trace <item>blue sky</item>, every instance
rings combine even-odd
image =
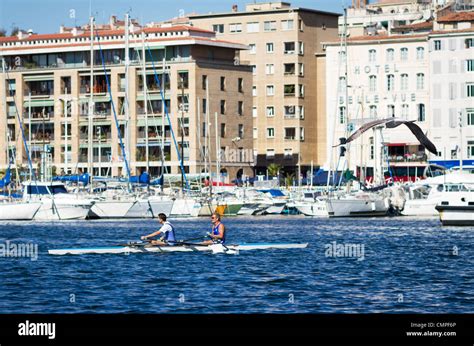
[[[77,25],[88,22],[90,3],[92,3],[92,11],[99,22],[106,22],[112,13],[123,19],[125,11],[131,10],[131,16],[142,22],[159,21],[177,16],[181,8],[187,13],[195,12],[201,13],[230,11],[233,4],[237,4],[240,10],[244,9],[246,4],[254,0],[0,0],[0,28],[6,29],[9,34],[13,26],[17,26],[26,30],[31,29],[38,33],[49,33],[58,32],[60,25],[73,26],[76,20]],[[326,11],[342,13],[343,4],[349,4],[351,0],[286,0],[296,7],[306,7]],[[70,17],[70,10],[75,10],[75,20]]]

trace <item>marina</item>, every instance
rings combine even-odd
[[[13,243],[38,243],[38,256],[36,261],[26,258],[0,258],[2,262],[9,262],[0,273],[2,285],[1,312],[8,313],[292,313],[436,313],[459,313],[474,312],[472,299],[473,251],[474,231],[465,227],[443,227],[436,218],[397,217],[393,218],[310,218],[302,216],[267,216],[223,218],[227,228],[229,243],[308,243],[308,247],[297,249],[276,249],[241,251],[238,255],[216,254],[205,252],[94,254],[53,256],[48,254],[49,249],[107,247],[132,240],[157,227],[154,220],[124,221],[103,220],[75,221],[8,222],[2,226],[2,235]],[[209,224],[207,219],[194,218],[172,220],[179,239],[193,238],[204,234]],[[363,251],[353,251],[350,257],[336,251],[338,245],[364,245]],[[74,304],[70,301],[72,293],[75,298]],[[24,296],[29,296],[27,305]]]

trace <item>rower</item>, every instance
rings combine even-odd
[[[224,224],[221,221],[221,217],[219,213],[216,212],[211,215],[211,221],[212,227],[211,231],[208,235],[211,239],[212,240],[204,241],[202,245],[223,244],[225,243],[225,234],[226,232]]]
[[[167,219],[166,215],[163,213],[158,214],[158,223],[162,224],[161,228],[157,231],[148,235],[140,237],[143,240],[148,240],[148,239],[162,234],[161,238],[158,240],[151,239],[150,242],[151,245],[162,246],[171,246],[176,244],[176,239],[174,227]]]

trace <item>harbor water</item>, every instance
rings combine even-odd
[[[228,232],[228,242],[308,242],[307,249],[281,249],[249,251],[234,255],[203,253],[155,253],[107,255],[52,256],[47,253],[48,249],[108,246],[135,240],[159,227],[156,220],[110,220],[59,222],[10,222],[0,224],[0,244],[38,244],[37,258],[17,258],[4,253],[0,260],[0,313],[331,313],[474,313],[474,227],[442,227],[438,219],[390,218],[332,219],[297,216],[262,216],[258,217],[229,217],[224,219]],[[209,218],[173,219],[179,239],[194,238],[209,231]]]

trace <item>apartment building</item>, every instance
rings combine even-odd
[[[166,28],[142,28],[132,21],[129,42],[128,81],[126,77],[125,30],[101,26],[99,32],[102,54],[99,49],[99,38],[93,38],[94,61],[92,86],[90,61],[91,51],[90,33],[88,27],[68,29],[62,28],[61,33],[40,35],[21,33],[17,36],[0,38],[0,59],[4,59],[7,71],[1,75],[0,91],[1,109],[0,148],[10,147],[8,158],[5,149],[0,152],[0,167],[5,168],[13,154],[17,164],[26,168],[27,160],[17,113],[21,119],[34,164],[37,168],[44,149],[57,173],[91,172],[96,175],[125,176],[123,154],[120,147],[120,138],[124,143],[132,175],[147,170],[155,177],[162,172],[180,174],[179,154],[183,153],[184,168],[187,173],[199,173],[205,170],[205,162],[211,162],[213,172],[219,167],[228,181],[244,175],[252,175],[252,72],[249,66],[233,63],[236,52],[246,49],[245,45],[216,38],[214,32],[187,26],[175,26]],[[155,77],[155,68],[164,93],[164,103]],[[107,80],[111,85],[112,104],[108,91]],[[143,53],[146,39],[145,68],[143,64]],[[165,105],[169,112],[169,119],[164,113]],[[221,150],[220,160],[216,159]],[[117,117],[117,128],[114,113]]]
[[[340,139],[346,137],[362,125],[372,120],[394,117],[414,121],[432,141],[438,149],[437,155],[427,152],[412,133],[404,126],[383,130],[370,130],[349,146],[345,155],[349,162],[347,166],[337,168],[342,169],[348,168],[362,176],[379,178],[390,163],[395,176],[421,176],[428,164],[439,164],[447,167],[458,166],[461,154],[465,164],[473,164],[474,152],[474,85],[473,72],[474,12],[455,12],[435,19],[431,18],[425,22],[407,25],[393,34],[366,35],[347,38],[347,49],[337,41],[326,43],[326,61],[339,61],[339,64],[326,65],[327,90],[327,121],[328,125],[326,134],[334,146]],[[328,158],[333,154],[332,167],[336,165],[338,152],[328,145]],[[329,168],[329,159],[324,167]]]
[[[248,4],[244,11],[239,11],[236,5],[230,12],[195,15],[189,16],[189,22],[195,27],[214,31],[218,39],[233,41],[248,45],[249,50],[241,50],[235,63],[252,65],[253,85],[248,89],[253,95],[253,133],[256,162],[255,174],[265,174],[269,164],[275,163],[282,167],[282,172],[306,175],[312,165],[316,167],[323,164],[325,160],[325,136],[324,77],[321,67],[324,62],[321,42],[337,38],[337,26],[338,14],[303,8],[292,7],[290,3],[280,2]]]

